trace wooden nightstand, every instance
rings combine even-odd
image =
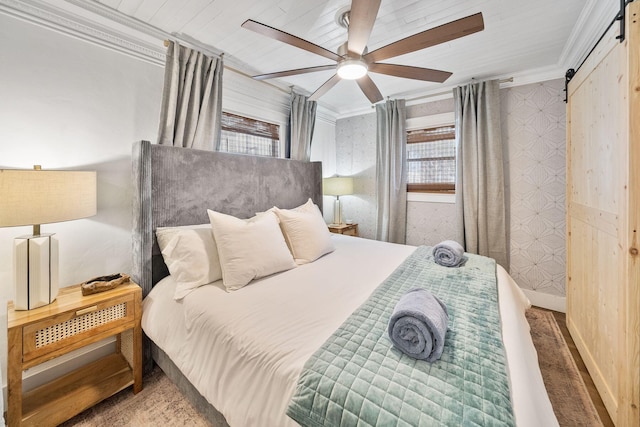
[[[28,311],[14,311],[12,301],[8,306],[8,370],[7,374],[8,394],[7,422],[9,426],[55,426],[132,384],[134,394],[142,390],[142,373],[141,288],[132,281],[111,290],[83,297],[79,285],[61,288],[57,299],[51,304]],[[22,374],[24,370],[72,351],[111,336],[117,336],[116,352],[24,393],[22,389]]]
[[[328,224],[329,231],[333,233],[354,236],[358,237],[358,223],[354,224]]]

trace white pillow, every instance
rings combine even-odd
[[[295,208],[289,209],[281,209],[277,207],[275,206],[271,208],[266,211],[261,212],[257,212],[256,215],[260,215],[269,212],[276,214],[276,210],[280,209],[280,210],[293,211],[307,211],[312,209],[315,204],[314,204],[312,199],[310,197],[305,203]],[[280,222],[280,220],[277,216],[278,222]],[[286,235],[285,238],[286,240]]]
[[[271,212],[275,214],[278,220],[279,225],[280,223],[280,218],[277,214],[276,210],[285,211],[292,211],[296,212],[305,211],[310,211],[315,205],[310,197],[305,203],[295,208],[289,209],[281,209],[275,206],[266,211],[267,212]],[[288,247],[291,252],[293,252],[291,244],[285,231],[281,225],[280,225],[283,234]],[[264,212],[260,212],[255,215],[258,215]]]
[[[157,227],[156,236],[162,255],[171,275],[175,278],[177,285],[174,295],[174,299],[179,300],[197,287],[222,279],[222,271],[216,246],[210,224],[173,227]]]
[[[208,210],[210,220],[221,263],[224,287],[229,291],[240,289],[254,279],[262,277],[282,271],[294,268],[296,265],[286,244],[274,213],[268,212],[256,216],[248,220],[244,220],[217,212]]]
[[[280,221],[280,225],[296,263],[300,265],[312,262],[323,255],[333,251],[335,247],[328,228],[318,207],[310,199],[307,203],[293,210],[275,209]]]

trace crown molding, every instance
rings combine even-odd
[[[490,77],[499,79],[512,78],[511,82],[501,84],[502,88],[519,86],[556,79],[564,77],[566,70],[570,68],[577,68],[587,56],[601,35],[618,13],[619,3],[613,0],[588,0],[579,16],[563,49],[556,65],[549,66],[523,72]],[[452,89],[457,85],[448,85],[427,91],[395,94],[389,97],[396,99],[407,98],[407,105],[415,105],[445,99],[452,97]],[[340,112],[339,118],[343,118],[367,114],[371,114],[373,106]]]
[[[588,0],[581,12],[575,24],[559,58],[558,65],[565,71],[570,68],[577,69],[582,63],[605,30],[619,12],[620,2],[612,0]]]
[[[95,1],[83,0],[0,0],[0,12],[55,31],[120,52],[157,65],[164,66],[166,49],[163,44],[164,40],[174,40],[183,45],[213,56],[220,56],[224,53],[216,48],[184,35],[168,33],[156,27],[124,14]],[[224,58],[225,69],[250,77],[250,73],[257,73],[247,64],[227,54]],[[262,82],[262,84],[275,88],[288,94],[290,88],[276,82]]]
[[[144,40],[132,31],[125,31],[113,28],[108,22],[102,23],[81,14],[82,10],[75,10],[66,3],[61,1],[51,1],[47,2],[38,0],[0,0],[0,12],[9,16],[86,41],[132,56],[157,65],[164,65],[165,57],[163,46],[155,41],[153,37],[147,36]]]
[[[489,80],[494,79],[503,80],[508,79],[509,81],[500,84],[500,88],[506,88],[519,86],[551,80],[563,78],[566,70],[559,66],[555,65],[529,70],[523,72],[494,76],[481,79],[482,80]],[[417,92],[401,93],[390,96],[393,99],[406,99],[406,105],[409,106],[423,104],[451,98],[453,89],[458,85],[444,85],[435,90]],[[338,117],[338,119],[375,113],[374,106],[369,106],[342,112]]]
[[[161,40],[165,39],[169,34],[151,25],[137,19],[124,14],[116,10],[96,1],[78,0],[64,0],[64,3],[77,7],[89,12],[95,16],[99,16],[108,20],[108,22],[119,24],[127,28],[135,28],[138,33],[144,34],[153,37],[154,39]],[[27,0],[31,1],[35,0]]]
[[[61,33],[161,66],[165,64],[165,49],[162,42],[167,39],[172,39],[212,55],[222,55],[221,51],[215,48],[177,34],[170,34],[95,1],[83,0],[0,0],[0,12]],[[617,1],[588,0],[585,5],[564,47],[556,66],[533,70],[507,77],[513,77],[513,82],[504,84],[503,87],[516,86],[563,77],[567,68],[577,67],[586,56],[601,34],[617,13]],[[451,97],[451,91],[454,86],[449,85],[432,91],[393,94],[391,98],[407,98],[407,105],[414,105]],[[373,105],[339,112],[318,102],[318,119],[334,124],[338,118],[374,113]],[[252,68],[230,56],[224,56],[225,68],[249,77],[244,71]],[[289,88],[275,82],[266,84],[283,92],[289,92]],[[278,111],[283,108],[282,102],[276,102]]]
[[[162,42],[167,39],[177,40],[181,44],[192,47],[211,55],[219,56],[223,53],[217,49],[185,36],[167,33],[153,26],[123,14],[98,2],[82,0],[0,0],[0,13],[58,32],[161,66],[165,64],[165,48]],[[277,121],[288,115],[290,88],[277,84],[255,81],[243,70],[251,68],[229,56],[224,56],[226,72],[230,73],[225,90],[230,96],[224,96],[232,109],[240,111],[249,110],[259,117]],[[337,112],[318,103],[317,119],[334,125],[337,119]],[[247,85],[252,87],[252,97],[246,93]],[[258,99],[254,96],[257,92],[263,95]],[[265,110],[274,112],[265,116]]]
[[[316,111],[316,120],[322,121],[329,124],[335,125],[338,118],[338,116],[336,112],[330,109],[329,109],[322,105],[318,104]]]
[[[153,39],[164,56],[165,49],[163,43],[166,40],[174,40],[184,46],[192,48],[211,56],[220,56],[225,53],[216,47],[203,43],[198,40],[184,34],[174,33],[169,33],[143,21],[127,15],[117,10],[96,1],[88,0],[57,0],[74,6],[104,19],[111,25],[115,23],[138,37],[149,37]],[[226,55],[224,58],[225,66],[233,68],[237,72],[243,72],[258,73],[247,64],[238,60],[232,56]]]

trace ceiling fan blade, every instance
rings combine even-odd
[[[365,95],[369,100],[373,104],[374,104],[384,99],[379,90],[371,78],[367,75],[366,75],[356,80],[359,86]]]
[[[365,55],[366,60],[370,62],[375,62],[412,52],[443,43],[483,30],[484,28],[482,13],[478,13],[416,34],[385,46]]]
[[[336,73],[335,75],[328,80],[313,93],[307,100],[313,101],[317,100],[337,84],[341,79]]]
[[[290,34],[258,22],[251,20],[246,20],[241,26],[245,28],[268,37],[285,43],[332,60],[337,61],[341,59],[339,55],[322,47]]]
[[[351,9],[349,15],[348,38],[348,51],[358,56],[362,55],[366,47],[380,6],[381,0],[352,0]]]
[[[337,65],[325,65],[323,66],[319,66],[288,70],[284,71],[269,73],[259,75],[251,76],[257,80],[262,80],[281,77],[303,74],[321,71],[330,70],[335,70]]]
[[[411,79],[427,81],[441,83],[447,80],[452,74],[451,72],[437,70],[410,66],[391,64],[381,63],[373,63],[369,65],[368,71],[393,76]]]

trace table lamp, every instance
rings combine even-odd
[[[58,295],[58,241],[53,234],[40,234],[40,224],[59,222],[94,216],[97,210],[96,193],[96,171],[76,171],[42,170],[38,165],[32,170],[22,170],[0,169],[0,226],[4,227],[33,225],[33,235],[16,237],[14,241],[14,276],[16,291],[14,306],[16,310],[28,310],[52,303]]]
[[[323,194],[328,195],[336,196],[334,208],[334,224],[342,224],[341,210],[341,206],[339,198],[340,196],[353,194],[353,177],[337,177],[332,177],[323,179]]]

